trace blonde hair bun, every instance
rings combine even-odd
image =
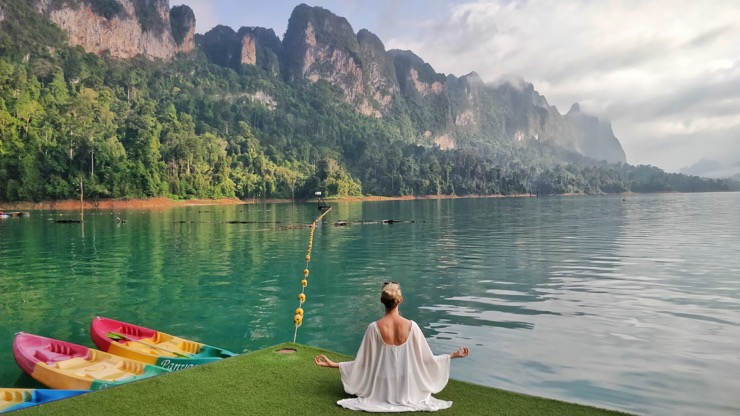
[[[401,289],[398,283],[393,282],[387,284],[382,288],[381,295],[381,302],[385,305],[387,309],[392,309],[398,305],[402,297]]]

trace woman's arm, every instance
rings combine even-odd
[[[460,347],[459,349],[449,355],[451,359],[459,358],[463,358],[467,356],[470,350],[466,347]]]
[[[315,361],[316,365],[324,367],[335,368],[339,368],[339,364],[328,359],[325,355],[321,354],[315,357]]]

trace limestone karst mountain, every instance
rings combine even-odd
[[[423,144],[436,144],[443,148],[464,147],[469,137],[484,137],[504,141],[549,141],[593,159],[611,162],[626,162],[626,156],[608,121],[581,111],[577,104],[564,116],[535,90],[533,84],[522,81],[508,82],[491,85],[484,83],[478,74],[473,73],[460,77],[438,73],[420,57],[411,51],[387,50],[377,36],[364,29],[356,33],[347,20],[325,9],[301,4],[294,9],[281,45],[274,37],[269,41],[256,41],[279,58],[283,79],[289,82],[304,80],[311,82],[323,80],[341,89],[346,101],[363,114],[381,118],[395,112],[394,117],[407,117],[418,133],[418,141]],[[232,29],[219,26],[205,34],[200,45],[213,62],[230,67],[241,64],[264,65],[256,56],[253,39],[245,43],[245,29],[267,31],[263,28],[242,28],[237,35]],[[265,60],[274,55],[264,52]]]
[[[340,90],[345,101],[363,115],[378,118],[392,118],[414,127],[409,141],[425,145],[437,145],[443,149],[463,148],[473,142],[549,142],[592,159],[626,163],[626,156],[608,121],[583,112],[576,103],[564,116],[526,81],[515,81],[487,84],[475,73],[459,76],[441,74],[412,51],[386,50],[382,40],[366,29],[356,32],[348,20],[322,8],[301,4],[294,8],[282,41],[271,28],[243,27],[237,30],[219,25],[202,35],[194,35],[195,17],[188,6],[169,7],[169,0],[35,0],[35,10],[67,32],[69,44],[82,46],[88,52],[124,59],[140,55],[153,59],[169,60],[178,53],[200,50],[215,64],[238,70],[242,66],[256,66],[275,76],[276,82],[292,83],[325,81]],[[5,18],[0,7],[0,19]]]

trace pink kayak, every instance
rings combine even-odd
[[[48,387],[55,389],[74,390],[97,390],[169,372],[169,370],[138,361],[117,356],[83,346],[50,338],[20,332],[16,335],[13,345],[13,351],[15,359],[21,369],[30,376]]]

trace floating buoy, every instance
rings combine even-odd
[[[316,223],[322,219],[332,208],[327,206],[327,209],[309,225],[310,231],[307,251],[305,256],[306,266],[303,272],[304,278],[300,281],[304,291],[307,286],[308,282],[307,278],[310,272],[308,267],[311,257],[314,233],[316,227]],[[303,308],[301,307],[306,300],[306,295],[302,292],[297,296],[300,302],[299,307],[295,311],[294,319],[295,327],[293,342],[296,342],[297,332],[302,323],[304,312]]]

